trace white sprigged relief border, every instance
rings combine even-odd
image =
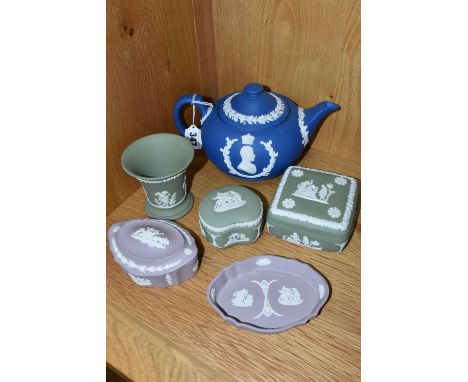
[[[215,288],[212,288],[210,291],[210,296],[212,301],[215,302]]]
[[[133,260],[128,259],[122,254],[117,245],[115,238],[112,238],[111,243],[113,252],[115,256],[121,263],[126,265],[130,268],[135,268],[142,272],[151,272],[149,273],[156,272],[165,271],[173,268],[178,266],[181,261],[180,259],[171,263],[166,264],[158,266],[147,266],[143,264],[140,265],[135,263]]]
[[[325,294],[325,289],[323,284],[319,284],[318,286],[319,294],[320,299],[322,300]]]
[[[150,280],[145,278],[140,277],[132,275],[133,274],[128,273],[129,277],[137,284],[143,286],[151,286],[152,284]]]
[[[308,128],[305,124],[304,122],[305,114],[304,109],[300,107],[298,107],[298,123],[302,139],[303,148],[304,147],[308,144],[309,140],[308,135]]]
[[[235,122],[238,122],[242,124],[265,124],[276,120],[283,114],[285,109],[285,105],[282,99],[278,96],[270,92],[268,93],[276,100],[277,104],[274,110],[267,114],[257,115],[259,116],[251,115],[246,115],[236,111],[232,107],[231,100],[240,93],[235,93],[230,96],[226,98],[223,104],[223,110],[226,116]]]
[[[283,234],[282,239],[294,244],[314,249],[318,250],[322,250],[321,244],[316,240],[310,240],[307,236],[303,235],[302,240],[298,233],[295,232],[289,236],[284,235]]]
[[[251,240],[243,233],[232,233],[228,238],[227,243],[226,241],[225,247],[226,247],[235,243],[244,242],[248,242]]]

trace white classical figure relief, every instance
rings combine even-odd
[[[138,229],[138,230],[131,234],[131,237],[143,243],[152,248],[157,247],[155,248],[166,249],[170,242],[165,236],[164,233],[152,227],[142,227]]]
[[[234,233],[229,236],[225,246],[228,246],[235,243],[242,242],[248,242],[249,240],[249,239],[245,234],[241,233]]]
[[[279,280],[270,280],[272,281],[263,280],[259,282],[255,280],[250,281],[255,284],[259,285],[262,290],[264,297],[264,302],[262,310],[259,314],[254,317],[254,319],[261,317],[263,315],[267,317],[271,317],[273,315],[279,316],[283,316],[283,315],[276,312],[271,306],[268,295],[269,293],[269,287],[270,285]]]
[[[341,210],[336,207],[332,207],[328,209],[328,215],[333,218],[339,218],[341,215]]]
[[[133,274],[128,273],[129,276],[136,284],[144,286],[151,286],[152,284],[150,280],[145,278],[140,277],[132,275]]]
[[[254,142],[255,137],[250,134],[242,135],[242,143],[243,145],[240,150],[241,161],[237,168],[242,171],[246,172],[249,174],[255,174],[257,171],[256,165],[254,164],[255,156],[254,151],[252,146]]]
[[[289,236],[283,235],[282,238],[287,241],[295,244],[315,249],[320,250],[322,249],[320,243],[316,240],[309,240],[309,238],[304,235],[301,240],[301,237],[295,232]]]
[[[216,196],[212,199],[216,201],[214,208],[214,212],[223,212],[234,209],[238,208],[246,204],[246,201],[242,199],[242,196],[238,193],[231,190],[226,192],[218,192]]]
[[[283,207],[289,209],[290,209],[296,206],[294,205],[296,204],[294,200],[290,198],[287,198],[282,201],[282,203]]]
[[[336,192],[332,190],[334,185],[330,183],[326,184],[323,184],[319,186],[314,184],[314,180],[312,179],[310,180],[299,183],[296,190],[293,194],[294,196],[313,201],[325,204],[329,204],[329,197]]]
[[[237,168],[248,174],[241,173],[234,168],[230,158],[230,151],[234,143],[238,142],[238,138],[232,139],[226,136],[226,145],[220,149],[223,155],[224,162],[229,170],[229,173],[245,178],[252,179],[268,176],[274,168],[278,154],[273,148],[272,140],[267,141],[269,142],[260,141],[260,143],[268,153],[270,158],[268,165],[264,167],[262,171],[258,173],[255,164],[252,163],[255,158],[252,146],[246,145],[242,147],[240,153],[242,161]],[[250,133],[242,137],[243,143],[247,138],[247,142],[252,139]],[[247,147],[246,150],[242,148]]]
[[[282,289],[278,290],[280,294],[278,301],[281,305],[298,305],[302,304],[303,300],[301,298],[300,293],[297,288],[293,287],[294,288],[288,288],[284,286],[283,285]]]
[[[335,177],[334,182],[335,180],[335,183],[342,186],[347,184],[347,180],[346,178],[342,176],[337,176],[339,177]]]
[[[234,292],[233,295],[231,302],[233,306],[242,307],[248,307],[252,306],[253,302],[253,295],[249,293],[247,289],[243,289]]]
[[[318,285],[319,295],[320,299],[324,299],[323,298],[325,294],[325,289],[323,285],[321,284]]]
[[[173,280],[171,276],[169,275],[171,274],[166,274],[166,276],[165,277],[168,284],[168,285],[172,286],[173,284]]]
[[[163,191],[161,192],[157,192],[154,194],[155,198],[154,199],[154,203],[159,207],[169,207],[173,206],[176,202],[177,193],[173,193],[172,195],[167,191]]]

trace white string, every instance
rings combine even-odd
[[[197,95],[195,92],[192,97],[192,103],[191,101],[192,107],[192,125],[195,126],[195,104],[198,104],[208,106],[212,108],[213,108],[213,104],[208,102],[198,101],[195,100],[195,99]]]

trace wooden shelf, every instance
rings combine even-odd
[[[188,177],[195,200],[193,210],[176,222],[194,234],[202,258],[199,271],[195,277],[181,285],[164,289],[138,287],[122,272],[107,248],[107,362],[135,381],[319,381],[359,381],[360,374],[360,218],[348,247],[341,253],[327,253],[296,246],[273,237],[265,231],[254,244],[236,246],[223,250],[211,247],[201,235],[198,223],[198,206],[204,195],[213,188],[237,183],[252,188],[262,197],[266,209],[281,178],[258,182],[247,182],[229,177],[216,169],[212,163],[200,156],[196,158],[189,169]],[[206,297],[207,286],[214,276],[224,267],[237,260],[264,253],[269,253],[299,259],[310,264],[327,278],[331,286],[331,297],[319,316],[305,325],[275,335],[262,335],[240,330],[225,323],[209,304]],[[358,163],[347,161],[323,152],[310,149],[299,165],[338,172],[360,179],[360,168]],[[108,226],[116,222],[145,216],[143,208],[144,195],[141,188],[107,217]]]

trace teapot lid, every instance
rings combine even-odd
[[[260,128],[268,126],[273,126],[278,124],[284,120],[289,114],[289,108],[283,97],[274,93],[265,91],[263,85],[256,83],[249,83],[244,88],[242,92],[234,93],[225,98],[219,112],[221,118],[226,122],[234,126],[251,125],[255,125]]]

